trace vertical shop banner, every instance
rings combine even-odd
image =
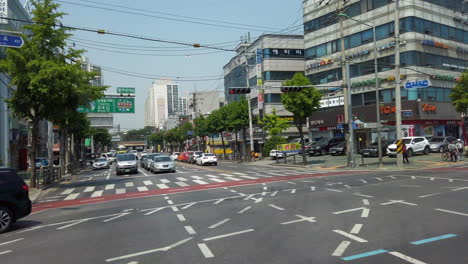
[[[410,137],[415,136],[415,130],[414,125],[402,125],[403,135],[403,137]]]
[[[8,0],[0,0],[0,17],[6,17],[0,19],[0,24],[8,24],[8,19],[4,19],[7,18],[8,18]]]

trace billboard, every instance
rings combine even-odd
[[[299,152],[301,148],[301,144],[299,143],[290,143],[288,144],[284,144],[278,145],[277,151],[279,152],[286,153],[297,153]]]
[[[104,99],[99,99],[90,103],[90,107],[89,108],[81,106],[77,110],[78,112],[83,113],[135,113],[135,102],[134,98],[102,98]]]

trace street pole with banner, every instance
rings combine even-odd
[[[401,84],[400,75],[400,40],[399,36],[400,32],[399,27],[399,0],[395,0],[395,59],[395,105],[396,109],[395,113],[396,117],[396,136],[397,140],[402,140],[402,129],[401,98],[401,87],[400,82]],[[403,164],[403,158],[402,154],[398,153],[397,156],[397,166],[402,168]]]
[[[348,148],[349,154],[349,164],[348,166],[353,168],[356,166],[355,155],[354,133],[354,129],[353,124],[354,126],[351,99],[351,87],[350,76],[348,73],[346,82],[348,91],[347,95],[348,99],[348,114],[347,112],[348,120],[349,142],[348,141],[349,150]],[[348,62],[346,62],[346,70],[349,74],[350,66]]]

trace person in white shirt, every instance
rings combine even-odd
[[[458,139],[456,144],[455,147],[457,149],[458,155],[458,159],[456,160],[460,161],[463,161],[463,151],[464,145],[462,140],[460,139]]]

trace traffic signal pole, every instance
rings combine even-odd
[[[399,21],[399,0],[395,0],[395,105],[396,109],[395,113],[396,117],[396,136],[397,140],[402,140],[402,124],[401,107],[402,109],[401,102],[401,86],[400,81],[401,83],[400,74],[400,40],[399,35],[400,31],[399,26],[400,26]],[[403,164],[403,159],[402,154],[397,154],[397,166],[402,168]]]

